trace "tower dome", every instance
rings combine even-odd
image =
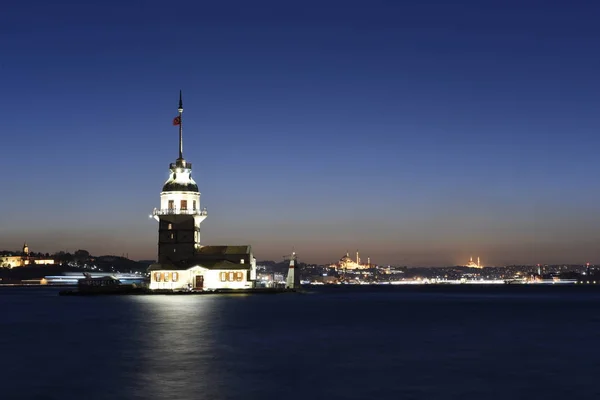
[[[176,191],[189,192],[199,192],[197,184],[193,183],[180,183],[173,181],[167,181],[164,185],[162,191],[165,192],[172,192]]]
[[[198,193],[199,191],[198,186],[191,176],[191,163],[182,163],[178,162],[171,165],[171,172],[169,178],[163,186],[162,191],[165,192],[193,192]]]

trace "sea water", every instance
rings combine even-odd
[[[61,297],[55,288],[0,288],[0,399],[8,399],[307,399],[600,399],[597,381],[600,370],[600,290],[561,289],[461,288],[358,287],[319,287],[304,294],[173,296],[157,295],[73,297]]]

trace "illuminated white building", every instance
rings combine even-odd
[[[53,259],[38,257],[31,256],[29,250],[27,243],[25,243],[23,247],[21,255],[6,255],[4,256],[0,255],[0,267],[7,268],[23,267],[23,266],[36,264],[37,265],[52,265],[56,262]]]
[[[344,271],[349,270],[362,270],[371,268],[370,261],[370,257],[367,264],[362,264],[360,259],[358,249],[356,255],[356,260],[354,260],[350,257],[348,253],[339,260],[336,264],[333,264],[329,267]]]
[[[178,115],[173,121],[173,125],[179,125],[179,156],[175,163],[170,163],[170,175],[161,192],[161,207],[153,211],[153,217],[159,222],[158,263],[150,265],[149,270],[151,274],[150,289],[160,289],[175,290],[188,289],[195,290],[236,289],[251,288],[256,278],[256,261],[252,254],[251,246],[204,246],[200,244],[200,224],[207,216],[207,209],[200,209],[200,193],[196,183],[191,176],[192,164],[187,162],[183,157],[182,130],[182,101],[180,92]]]
[[[466,266],[466,267],[473,268],[481,269],[484,267],[480,264],[480,260],[478,256],[477,258],[477,262],[476,263],[474,262],[472,257],[471,257],[469,262]]]

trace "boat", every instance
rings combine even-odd
[[[78,280],[77,285],[77,291],[64,291],[59,294],[64,295],[83,295],[106,294],[123,294],[142,293],[146,291],[146,288],[133,284],[124,284],[120,282],[120,280],[113,276],[93,277],[88,273],[84,273],[84,278]]]

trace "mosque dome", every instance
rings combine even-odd
[[[349,256],[349,255],[345,254],[347,255],[345,255],[340,259],[340,263],[353,262],[353,261]]]

